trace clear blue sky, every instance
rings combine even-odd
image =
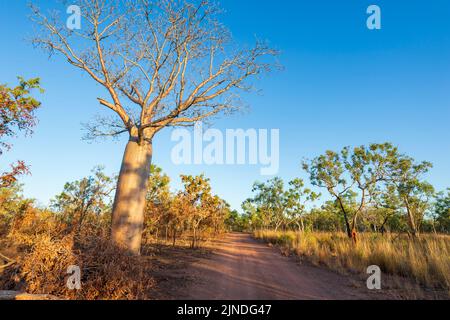
[[[281,62],[286,69],[257,82],[263,94],[246,96],[245,100],[252,107],[250,112],[216,121],[218,128],[279,128],[281,137],[280,177],[288,179],[298,176],[306,178],[299,168],[303,157],[312,157],[328,149],[337,149],[344,146],[390,141],[418,160],[430,160],[435,166],[427,178],[440,190],[450,186],[450,0],[385,0],[274,1],[264,0],[222,0],[222,5],[226,10],[223,20],[233,33],[236,40],[244,44],[251,42],[255,36],[270,40],[271,44],[282,51]],[[49,59],[43,52],[34,49],[26,40],[33,30],[25,0],[12,1],[0,0],[0,19],[2,46],[0,53],[0,82],[13,84],[16,76],[41,77],[46,92],[41,98],[43,106],[38,115],[40,122],[33,137],[16,140],[13,151],[1,157],[1,167],[17,159],[23,159],[32,166],[32,175],[23,179],[25,194],[38,200],[43,204],[61,190],[65,182],[85,177],[94,165],[103,164],[109,173],[118,172],[125,141],[89,144],[81,140],[83,134],[80,123],[89,121],[100,110],[95,97],[106,94],[87,77],[75,70],[60,58]],[[259,174],[259,168],[251,166],[174,166],[169,159],[172,144],[168,130],[156,138],[154,160],[171,176],[176,188],[179,173],[199,174],[203,172],[211,179],[214,190],[236,208],[251,194],[251,186],[254,181],[264,179]],[[380,5],[382,12],[382,31],[369,31],[366,27],[366,8],[371,4]],[[48,7],[56,6],[56,1],[38,1]]]

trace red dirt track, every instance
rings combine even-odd
[[[185,292],[185,296],[179,298],[194,300],[318,300],[337,299],[341,300],[362,299],[377,299],[384,298],[378,293],[370,292],[365,287],[365,281],[356,277],[343,276],[324,268],[316,267],[306,263],[301,264],[288,257],[281,255],[278,249],[270,247],[253,239],[251,235],[234,233],[228,235],[218,243],[218,247],[214,254],[208,258],[201,259],[190,266],[189,272],[194,279]]]

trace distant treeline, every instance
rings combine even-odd
[[[263,183],[258,182],[253,185],[254,196],[242,203],[243,216],[234,212],[231,218],[235,229],[242,230],[270,229],[277,230],[324,231],[342,231],[355,240],[358,232],[405,232],[414,237],[421,232],[450,233],[450,188],[444,192],[436,192],[434,187],[423,178],[432,167],[430,162],[417,162],[412,158],[399,152],[398,148],[388,143],[351,148],[347,147],[338,152],[329,151],[311,160],[304,160],[303,169],[310,175],[310,184],[318,190],[323,190],[330,200],[322,202],[318,207],[317,200],[323,196],[306,187],[303,179],[293,179],[286,187],[283,180],[278,177]]]

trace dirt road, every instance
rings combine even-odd
[[[212,256],[198,260],[190,266],[188,272],[192,278],[180,299],[201,300],[291,300],[330,299],[370,299],[383,298],[378,295],[367,290],[364,286],[364,280],[352,277],[342,276],[327,269],[316,267],[306,263],[302,264],[298,263],[291,258],[281,255],[278,249],[270,247],[253,239],[249,234],[229,234],[220,242],[216,251]]]

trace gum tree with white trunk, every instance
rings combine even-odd
[[[69,3],[81,8],[81,29],[69,30],[66,25],[67,16],[56,13],[45,14],[32,5],[32,19],[40,29],[33,41],[35,45],[65,57],[68,63],[85,73],[104,89],[107,96],[97,98],[100,105],[113,111],[114,117],[99,116],[94,123],[87,125],[91,138],[127,134],[129,138],[123,157],[112,214],[112,239],[117,244],[136,254],[140,253],[146,191],[153,151],[152,142],[156,134],[166,127],[190,126],[197,122],[234,111],[240,107],[239,93],[252,89],[250,80],[256,76],[271,70],[276,52],[258,40],[254,46],[247,48],[239,48],[233,44],[230,34],[217,19],[220,10],[208,0],[185,1],[181,0],[131,0],[127,1],[103,0],[82,0]]]

